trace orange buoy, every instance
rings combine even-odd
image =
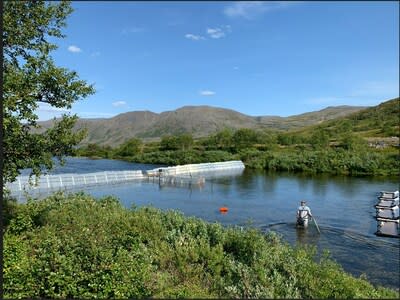
[[[228,210],[228,208],[226,207],[220,207],[219,210],[221,213],[226,213]]]

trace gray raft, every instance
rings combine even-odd
[[[378,202],[375,206],[376,210],[377,227],[377,231],[375,234],[379,236],[397,237],[398,239],[400,236],[400,228],[399,205],[399,191],[391,192],[382,191],[378,197]]]

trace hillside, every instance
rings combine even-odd
[[[318,125],[313,125],[301,128],[295,131],[301,134],[311,134],[316,127],[318,127],[331,133],[331,137],[349,131],[355,133],[365,138],[370,141],[388,140],[392,137],[399,137],[400,130],[399,126],[400,122],[400,98],[395,98],[382,103],[376,106],[367,108],[323,123]],[[398,138],[393,140],[398,141]]]
[[[287,117],[271,116],[249,116],[233,110],[207,106],[186,106],[176,110],[163,112],[159,114],[149,111],[136,111],[124,113],[108,119],[79,119],[75,127],[77,129],[88,128],[88,136],[80,143],[83,145],[94,143],[102,145],[111,145],[115,146],[130,138],[136,137],[146,140],[154,140],[158,139],[164,135],[174,135],[184,133],[190,133],[195,137],[204,137],[216,132],[225,128],[235,129],[244,128],[259,129],[288,130],[320,123],[324,121],[347,115],[364,109],[366,107],[345,106],[329,107],[319,111],[311,112]],[[38,122],[45,129],[52,125],[52,121]]]
[[[328,107],[319,111],[311,112],[306,113],[298,115],[286,117],[260,117],[260,122],[265,126],[272,129],[290,130],[293,129],[321,123],[325,121],[331,120],[357,112],[365,109],[365,107],[355,106],[344,106]]]

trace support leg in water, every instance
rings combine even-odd
[[[316,226],[318,233],[320,233],[320,230],[318,225],[314,217],[312,218],[314,222],[314,223]]]

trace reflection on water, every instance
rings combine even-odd
[[[372,282],[396,288],[399,288],[399,239],[374,236],[377,226],[374,217],[377,191],[393,191],[398,189],[397,178],[350,177],[321,175],[298,175],[245,170],[241,175],[216,177],[208,176],[202,188],[165,186],[160,189],[157,184],[145,181],[89,188],[85,190],[97,198],[110,194],[119,198],[125,207],[151,205],[163,209],[178,209],[188,216],[195,216],[211,222],[217,221],[225,225],[253,226],[266,230],[276,230],[285,240],[294,245],[298,243],[316,245],[318,249],[328,249],[333,259],[340,263],[346,271],[358,276],[365,273]],[[112,170],[152,169],[159,166],[135,164],[108,160],[68,159],[65,173],[73,171],[79,173]],[[306,199],[320,227],[320,235],[313,224],[308,229],[303,231],[295,229],[296,211],[301,199]],[[218,209],[222,206],[227,206],[230,210],[225,214],[221,214]],[[62,166],[56,171],[61,173],[65,170]]]

